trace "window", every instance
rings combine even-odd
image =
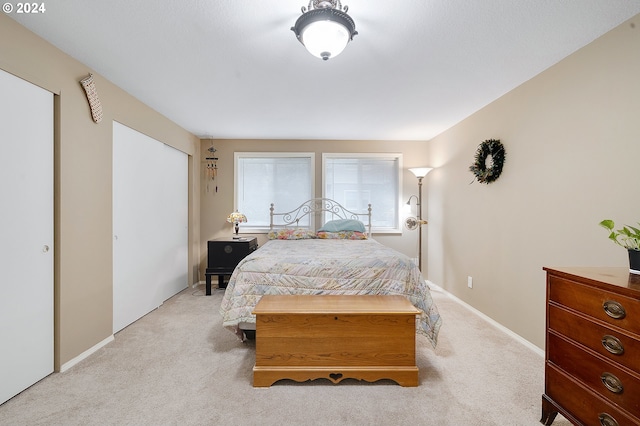
[[[276,212],[285,212],[293,210],[306,201],[314,197],[314,183],[315,153],[285,153],[273,152],[267,153],[245,152],[236,152],[234,157],[235,161],[235,203],[237,210],[246,215],[248,221],[246,225],[239,227],[244,232],[265,232],[269,229],[270,219],[270,204],[274,202]],[[301,221],[299,226],[309,226],[308,217],[306,222]]]
[[[368,204],[372,204],[372,226],[374,231],[379,233],[390,232],[400,232],[400,220],[399,207],[401,203],[400,197],[402,161],[402,154],[377,153],[367,154],[356,154],[328,153],[323,155],[323,196],[333,199],[355,213],[367,213]]]

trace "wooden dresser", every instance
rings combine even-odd
[[[369,381],[391,379],[403,386],[418,386],[418,369],[415,358],[416,344],[416,317],[420,312],[404,296],[308,295],[264,295],[253,310],[256,317],[256,361],[254,369],[254,387],[267,387],[281,379],[303,381],[324,378],[336,383],[348,378]]]
[[[547,274],[545,393],[542,397],[542,424],[551,425],[558,412],[575,424],[612,426],[621,425],[640,425],[640,275],[630,274],[628,268],[573,267],[569,268],[544,268]]]

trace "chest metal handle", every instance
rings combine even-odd
[[[623,345],[619,339],[613,336],[609,335],[604,335],[601,340],[603,347],[609,352],[615,355],[621,355],[624,353],[624,349]]]
[[[599,421],[601,426],[619,426],[619,423],[616,421],[617,420],[607,413],[600,413],[598,417],[599,417]]]
[[[624,308],[621,303],[616,301],[608,300],[603,303],[603,308],[606,314],[610,317],[616,319],[622,319],[626,317],[626,312]]]
[[[610,391],[614,393],[619,394],[623,392],[624,388],[620,380],[614,375],[605,371],[601,376],[601,380],[605,387]]]

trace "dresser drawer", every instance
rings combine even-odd
[[[613,402],[636,416],[640,417],[640,376],[635,377],[621,369],[613,363],[604,360],[588,352],[584,349],[556,335],[550,333],[548,337],[548,353],[549,361],[556,365],[565,372],[574,377],[591,389],[606,399]]]
[[[548,363],[545,368],[545,394],[555,401],[562,401],[562,407],[585,425],[605,425],[636,426],[640,424],[640,419],[613,406],[604,399],[598,396],[575,381],[569,376],[563,373]],[[601,416],[606,418],[606,422],[600,421]]]
[[[549,276],[549,300],[553,301],[585,314],[640,335],[640,300],[635,299],[620,295],[597,288],[586,286],[570,280],[554,276]]]
[[[640,374],[640,341],[629,337],[613,329],[597,324],[582,317],[574,314],[560,307],[549,305],[548,322],[549,329],[553,330],[591,349],[609,359],[620,364],[624,365],[628,368]],[[621,354],[615,354],[605,348],[603,342],[603,338],[611,350],[616,348],[615,347],[619,342],[622,352]]]

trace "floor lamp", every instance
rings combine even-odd
[[[418,230],[418,265],[421,272],[422,272],[422,265],[421,267],[422,259],[422,219],[422,179],[434,168],[424,167],[417,168],[412,168],[408,169],[418,178],[418,186],[419,190],[418,199],[418,220],[420,224]]]

